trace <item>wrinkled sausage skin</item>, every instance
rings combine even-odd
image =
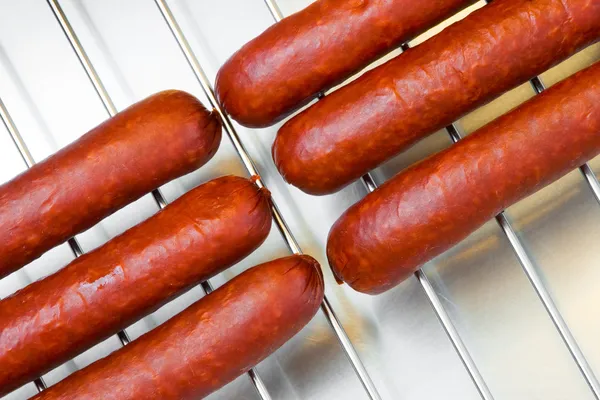
[[[408,277],[420,266],[458,243],[504,209],[561,177],[600,153],[600,62],[555,86],[509,113],[487,125],[451,147],[419,163],[400,173],[351,208],[336,222],[329,235],[327,249],[329,261],[336,276],[358,291],[373,294],[384,292]]]
[[[76,234],[86,230],[116,211],[169,181],[193,171],[209,161],[220,146],[221,126],[217,114],[208,112],[197,99],[187,93],[173,90],[159,93],[133,105],[95,128],[70,145],[0,187],[0,278],[10,274]]]
[[[80,257],[60,271],[28,286],[0,302],[0,396],[34,379],[143,317],[192,286],[213,276],[247,256],[265,240],[271,228],[270,200],[266,189],[259,189],[249,179],[227,176],[206,183],[192,190],[149,219],[134,227],[95,250]]]
[[[125,347],[79,371],[35,397],[36,400],[84,400],[100,399],[108,400],[189,400],[202,398],[233,380],[270,355],[306,325],[316,313],[323,298],[323,280],[318,263],[311,257],[303,255],[279,259],[251,268],[160,326]]]
[[[250,127],[264,127],[274,124],[313,99],[318,93],[333,87],[381,56],[475,1],[471,0],[429,0],[425,1],[405,0],[318,0],[303,10],[284,19],[241,48],[220,69],[216,82],[216,91],[220,102],[229,114],[241,124]]]
[[[455,121],[468,112],[535,76],[584,47],[598,40],[600,36],[600,2],[596,0],[495,0],[418,46],[409,50],[328,96],[286,123],[279,131],[273,147],[273,157],[282,176],[291,184],[310,194],[322,195],[337,191],[418,141]]]

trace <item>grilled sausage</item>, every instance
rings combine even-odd
[[[107,400],[177,400],[202,398],[233,380],[270,355],[306,325],[315,314],[323,297],[323,280],[318,263],[311,257],[303,255],[279,259],[251,268],[162,325],[107,357],[92,364],[33,398],[39,400],[89,400],[101,398]]]
[[[318,0],[303,10],[284,19],[244,46],[221,67],[216,82],[216,90],[220,103],[240,124],[251,127],[266,127],[282,119],[314,98],[318,93],[334,86],[366,66],[371,62],[466,6],[475,2],[475,0],[429,0],[425,1],[405,0]]]
[[[247,256],[263,242],[269,233],[271,224],[270,205],[267,189],[259,189],[250,181],[239,177],[227,176],[211,181],[192,190],[154,216],[113,239],[101,247],[80,257],[58,272],[21,290],[0,302],[0,396],[34,379],[143,317],[192,286],[211,277]]]
[[[555,86],[511,112],[477,131],[455,145],[413,166],[396,176],[352,207],[336,223],[328,235],[327,254],[335,275],[358,291],[373,294],[380,293],[394,286],[409,276],[421,265],[458,243],[504,209],[556,180],[600,153],[600,62]]]
[[[221,127],[217,114],[208,112],[197,99],[186,93],[178,91],[168,91],[159,93],[133,105],[95,128],[67,147],[0,187],[0,278],[10,274],[76,234],[88,229],[104,218],[156,188],[203,165],[215,154],[221,140]]]
[[[286,180],[307,193],[320,195],[335,192],[421,139],[458,119],[466,113],[549,68],[600,37],[600,2],[593,0],[495,0],[427,41],[368,73],[347,86],[340,89],[286,123],[280,130],[273,147],[273,156],[278,169]]]

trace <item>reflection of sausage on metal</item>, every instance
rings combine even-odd
[[[138,102],[95,128],[67,147],[0,187],[0,278],[12,273],[73,236],[90,228],[107,216],[171,180],[194,171],[212,158],[220,144],[221,128],[217,114],[208,112],[197,99],[182,91],[165,91]]]
[[[244,46],[225,63],[220,70],[216,82],[216,90],[220,102],[229,114],[241,124],[250,127],[264,127],[274,124],[316,97],[318,93],[326,90],[341,82],[373,61],[475,1],[471,0],[441,0],[431,1],[397,0],[374,1],[318,0],[303,10],[284,19]]]
[[[337,191],[423,138],[452,123],[468,112],[535,76],[584,47],[598,40],[600,36],[600,2],[585,0],[499,0],[485,6],[418,46],[409,50],[326,97],[289,121],[280,129],[273,147],[273,156],[276,164],[285,180],[309,194],[327,194]]]
[[[246,257],[266,239],[271,227],[270,202],[268,192],[244,178],[228,176],[209,181],[185,194],[152,217],[93,251],[82,256],[58,272],[26,287],[0,302],[0,396],[38,377],[135,322],[194,285],[206,280]]]
[[[412,274],[420,266],[459,242],[509,206],[556,180],[600,153],[600,63],[597,63],[536,97],[495,121],[485,126],[451,147],[413,166],[399,174],[351,208],[336,222],[329,235],[327,250],[329,261],[336,276],[358,291],[374,294],[390,289]]]
[[[315,315],[323,298],[323,281],[319,264],[311,257],[302,255],[284,258],[265,263],[248,270],[160,326],[107,357],[96,362],[36,396],[36,400],[107,398],[123,400],[154,399],[199,399],[222,387],[250,369],[271,354],[302,329]]]

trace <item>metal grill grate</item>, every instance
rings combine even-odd
[[[502,213],[495,218],[509,242],[532,286],[542,302],[564,343],[596,399],[600,399],[600,385],[593,371],[531,260],[517,234],[506,216]],[[186,60],[210,103],[219,113],[223,121],[225,131],[249,175],[260,175],[255,164],[242,142],[231,121],[217,103],[211,83],[192,48],[165,0],[154,0],[157,6]],[[426,274],[420,270],[415,275],[452,344],[465,367],[482,399],[494,399],[488,386],[437,293]],[[46,0],[72,48],[79,60],[109,116],[117,114],[117,109],[106,88],[57,0]],[[321,309],[364,389],[366,396],[372,399],[381,399],[380,395],[329,301],[326,297]],[[4,104],[0,98],[0,116],[27,167],[34,165],[35,161]],[[290,252],[301,255],[302,250],[274,201],[272,207],[273,219]],[[600,203],[600,185],[590,166],[585,164],[580,169],[596,200]],[[257,392],[262,399],[272,399],[267,387],[254,368],[248,374]],[[284,16],[274,0],[263,0],[276,22]],[[372,175],[367,175],[361,179],[368,192],[378,187]],[[159,208],[164,208],[168,203],[158,189],[151,194]],[[452,125],[446,128],[448,134],[454,143],[462,138],[456,126]],[[75,257],[79,257],[83,252],[75,237],[68,242]],[[537,77],[530,82],[536,93],[542,92],[544,88],[542,81]],[[117,335],[123,345],[129,344],[129,336],[123,331]],[[209,281],[200,285],[206,294],[213,290]],[[44,381],[40,378],[34,382],[40,391],[46,387]],[[260,179],[255,183],[260,187],[265,187],[264,182]],[[407,49],[409,45],[404,45],[403,50]]]

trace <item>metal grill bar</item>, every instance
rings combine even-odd
[[[85,51],[58,1],[59,0],[46,0],[65,35],[78,58],[87,75],[109,116],[113,117],[118,111],[98,74]],[[264,400],[272,400],[268,392],[264,383],[256,371],[253,369],[248,372],[249,377],[260,397]],[[159,189],[152,191],[152,195],[159,209],[165,208],[168,204],[166,200]],[[214,289],[209,281],[201,282],[201,287],[206,295],[210,294]],[[117,334],[123,345],[127,345],[130,341],[125,331],[121,331]]]
[[[284,17],[284,16],[277,3],[275,0],[264,0],[265,3],[276,22],[277,22],[281,21]]]
[[[233,126],[229,117],[220,106],[217,101],[211,84],[189,43],[165,0],[154,0],[193,72],[200,84],[211,105],[221,116],[224,128],[249,174],[259,176],[256,182],[259,187],[265,187],[256,168],[247,151],[242,144],[238,134]],[[362,362],[336,315],[326,296],[321,305],[321,309],[337,337],[345,353],[369,397],[374,400],[379,400],[381,398]],[[291,252],[302,255],[302,251],[276,205],[273,200],[271,210],[275,222]]]
[[[34,380],[34,383],[38,392],[41,392],[47,388],[47,387],[42,377],[41,377]]]
[[[482,399],[487,400],[493,400],[493,396],[490,391],[483,377],[477,367],[461,337],[444,307],[439,297],[425,273],[420,268],[414,275],[425,293],[436,315],[459,357]],[[281,21],[284,17],[275,0],[264,0],[276,23]],[[371,174],[367,173],[360,179],[368,192],[373,192],[378,186]],[[452,125],[452,129],[448,132],[457,137],[458,137],[458,132]],[[320,93],[318,97],[319,100],[325,97],[325,93]]]

